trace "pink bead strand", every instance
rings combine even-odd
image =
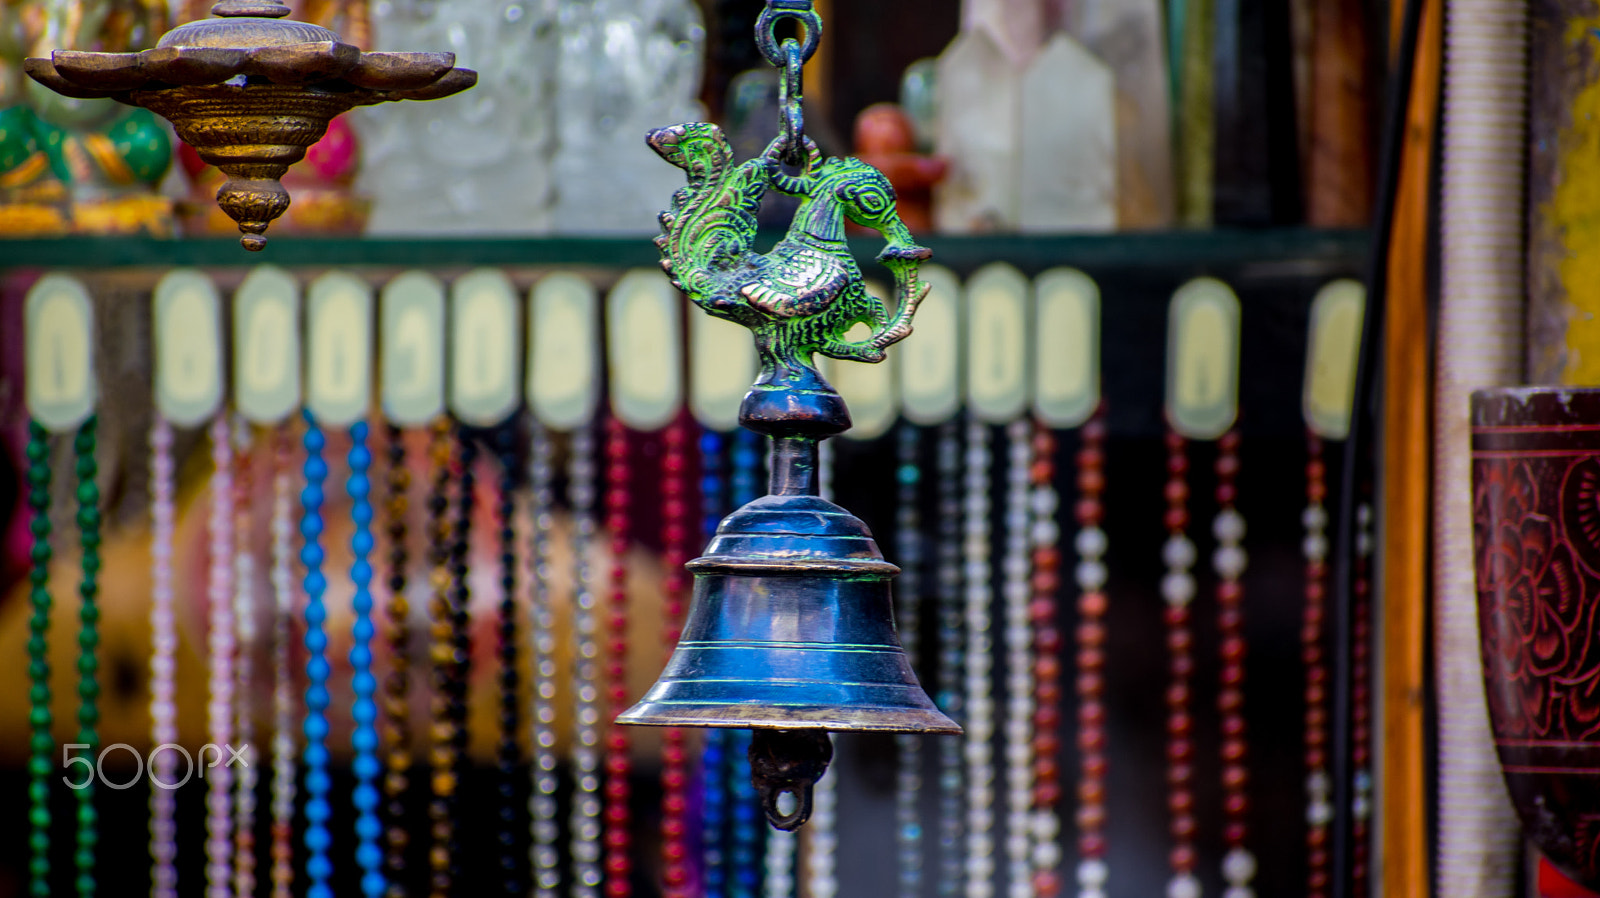
[[[151,697],[152,748],[177,743],[175,692],[175,650],[177,642],[173,604],[174,483],[175,471],[172,453],[173,433],[170,424],[158,415],[150,433],[152,518]],[[177,753],[170,749],[152,753],[150,776],[150,850],[152,861],[152,898],[177,898],[175,792],[156,783],[174,784]]]
[[[292,495],[293,441],[284,426],[277,434],[273,468],[272,545],[271,578],[274,594],[273,642],[274,718],[272,750],[273,773],[271,815],[272,898],[292,898],[293,872],[293,825],[296,767],[294,734],[297,714],[290,622],[296,612],[295,587],[291,571],[292,545]]]
[[[231,430],[227,414],[219,414],[210,427],[214,468],[209,526],[210,546],[208,586],[209,616],[209,741],[222,753],[233,739],[234,658],[236,651],[233,605],[234,597],[233,537],[234,509],[234,465]],[[207,796],[207,898],[231,898],[232,894],[232,777],[223,755],[219,758],[197,758],[197,766],[216,762],[216,766],[206,768]]]
[[[255,824],[257,772],[254,749],[252,648],[256,639],[255,597],[256,557],[254,552],[252,499],[253,487],[250,453],[253,436],[250,425],[241,417],[235,417],[233,438],[237,452],[237,477],[234,485],[235,517],[235,580],[234,601],[235,631],[240,649],[237,653],[235,675],[235,736],[249,763],[236,768],[234,808],[234,859],[233,872],[234,894],[242,898],[254,896],[256,880]]]

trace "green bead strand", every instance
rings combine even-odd
[[[97,725],[99,721],[98,699],[100,688],[97,680],[99,635],[98,580],[101,513],[99,507],[100,496],[96,481],[98,471],[95,457],[97,418],[91,415],[80,428],[74,441],[78,510],[76,516],[82,548],[80,594],[78,713],[79,732],[77,742],[86,745],[89,758],[97,757],[100,746]],[[80,898],[92,898],[96,894],[95,849],[98,842],[98,815],[94,803],[94,783],[91,777],[86,787],[77,790],[76,890]]]
[[[29,504],[33,514],[31,529],[34,541],[30,555],[32,564],[29,574],[31,614],[28,646],[30,687],[30,811],[30,895],[39,898],[49,896],[50,840],[49,780],[55,745],[51,732],[51,699],[49,682],[48,637],[52,599],[48,588],[51,522],[49,517],[51,473],[49,461],[49,432],[37,422],[30,421],[27,449],[29,493]]]

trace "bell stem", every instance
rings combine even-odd
[[[818,468],[820,439],[795,436],[774,437],[769,486],[769,494],[783,496],[819,496]]]

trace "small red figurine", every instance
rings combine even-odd
[[[946,175],[948,164],[945,158],[920,154],[915,151],[915,133],[909,116],[895,103],[878,103],[862,111],[856,119],[854,139],[857,158],[881,171],[888,178],[895,190],[901,219],[914,234],[932,230],[932,187]]]

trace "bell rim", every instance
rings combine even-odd
[[[766,577],[799,576],[833,573],[890,579],[902,573],[899,566],[883,560],[867,559],[805,557],[764,559],[733,555],[708,555],[696,558],[686,563],[685,567],[693,573],[724,574],[743,574]]]
[[[714,729],[821,730],[831,732],[871,732],[934,735],[964,735],[963,728],[941,712],[932,708],[865,708],[848,710],[820,705],[759,706],[706,703],[653,702],[646,700],[615,717],[616,724],[636,726],[710,728]],[[752,715],[771,714],[767,719]]]

